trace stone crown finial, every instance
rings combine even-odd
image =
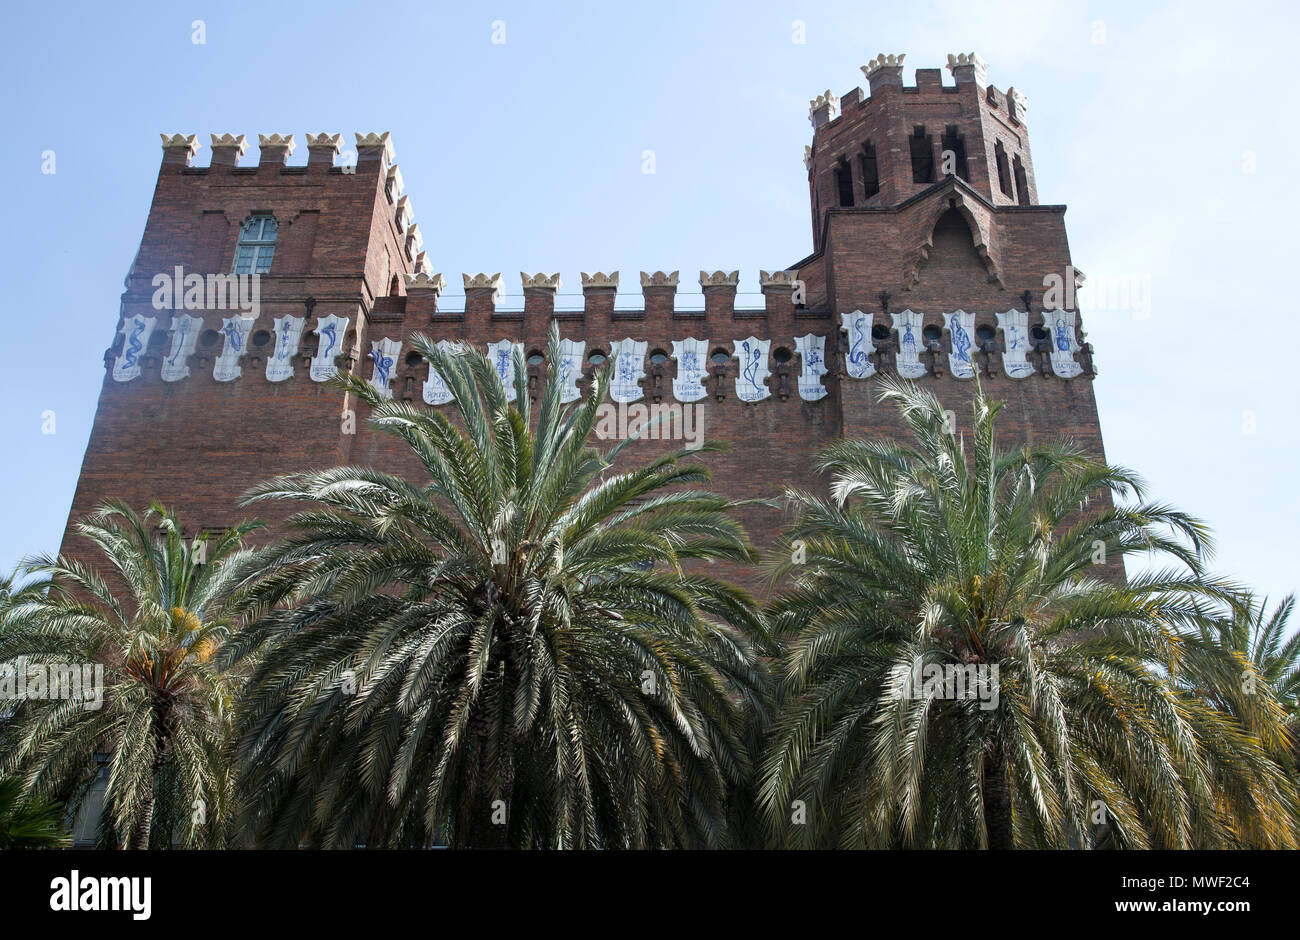
[[[951,71],[962,66],[973,66],[978,70],[983,71],[987,69],[987,62],[974,52],[969,53],[949,54],[947,57],[947,68]]]
[[[499,273],[491,274],[478,273],[473,275],[467,274],[462,274],[465,289],[491,289],[498,293],[502,291],[504,287],[503,279]]]
[[[382,148],[386,161],[390,164],[396,161],[391,141],[390,131],[379,134],[372,133],[365,134],[355,133],[357,151],[363,148]]]
[[[522,287],[526,289],[537,289],[557,291],[561,284],[560,274],[547,275],[543,273],[529,275],[524,272],[520,272]]]
[[[422,250],[417,255],[415,259],[414,266],[417,273],[421,273],[432,274],[432,268],[427,256],[427,252]]]
[[[404,276],[405,285],[408,292],[426,290],[432,291],[436,294],[440,294],[445,288],[445,277],[440,273],[431,273],[424,271],[418,271],[417,273]]]
[[[1027,98],[1014,87],[1007,88],[1006,96],[1011,105],[1011,116],[1022,121],[1025,119],[1028,105]]]
[[[232,148],[236,150],[238,156],[242,157],[246,151],[247,147],[247,143],[246,136],[242,134],[238,135],[226,134],[222,135],[210,134],[211,148],[215,150],[220,147],[223,148]]]
[[[760,270],[760,284],[763,289],[778,287],[793,288],[798,274],[797,270],[779,270],[771,272]]]
[[[619,285],[619,271],[614,271],[608,274],[601,272],[590,274],[581,271],[581,280],[583,289],[594,288],[612,288],[617,289]]]
[[[839,99],[828,88],[824,93],[811,100],[809,110],[809,120],[812,125],[816,129],[836,118],[839,113]]]
[[[259,134],[259,147],[263,149],[269,148],[283,148],[288,155],[292,155],[296,145],[293,134],[285,135],[273,134],[268,136]]]
[[[398,200],[395,207],[395,216],[399,229],[402,230],[408,227],[414,227],[414,210],[409,195],[402,195]]]
[[[883,68],[902,68],[906,54],[889,54],[880,53],[860,69],[868,78],[875,72]]]
[[[805,145],[803,159],[806,170],[811,168],[812,154],[812,149],[810,145]]]
[[[679,271],[674,271],[668,274],[662,271],[657,271],[652,274],[642,271],[640,274],[641,285],[643,288],[652,287],[671,287],[675,289],[679,283]]]
[[[411,222],[406,234],[406,239],[408,246],[415,245],[411,251],[411,255],[417,255],[422,248],[423,244],[423,240],[418,223]]]
[[[188,149],[190,157],[197,153],[201,146],[198,141],[197,136],[193,134],[189,135],[176,134],[170,135],[164,133],[160,135],[162,142],[162,149],[169,149],[183,147]]]
[[[702,288],[717,287],[733,287],[737,286],[739,278],[738,270],[729,273],[719,270],[711,273],[701,270],[699,281]]]
[[[314,135],[309,132],[306,137],[309,148],[314,147],[332,147],[334,154],[340,153],[342,149],[342,134],[338,133],[334,134],[324,133]]]

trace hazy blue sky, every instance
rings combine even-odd
[[[758,291],[758,270],[789,266],[812,249],[802,146],[810,141],[808,100],[828,87],[840,95],[865,82],[858,68],[877,52],[907,53],[906,82],[916,67],[940,67],[949,53],[975,50],[989,62],[989,83],[1023,91],[1041,202],[1064,203],[1074,261],[1090,278],[1079,302],[1101,374],[1095,384],[1109,458],[1144,473],[1157,497],[1204,518],[1219,536],[1218,569],[1276,597],[1297,587],[1299,381],[1294,364],[1294,213],[1286,195],[1300,144],[1295,96],[1297,14],[1288,5],[1236,4],[787,2],[586,4],[292,3],[18,4],[5,0],[0,29],[6,144],[0,151],[5,218],[0,249],[8,296],[0,433],[8,444],[0,563],[6,570],[26,552],[58,548],[104,373],[102,354],[113,338],[123,279],[140,239],[161,155],[158,132],[198,133],[206,166],[208,133],[294,133],[305,164],[305,132],[390,131],[431,260],[458,288],[460,272],[504,272],[509,294],[519,295],[518,270],[558,272],[576,293],[580,271],[619,270],[632,286],[639,270],[681,269],[684,293],[700,268],[741,269],[741,291]],[[159,453],[187,460],[184,438],[159,442]],[[56,414],[56,434],[42,434],[42,412]],[[57,154],[54,175],[40,172],[47,149]],[[655,151],[655,174],[641,172],[645,150]],[[191,42],[195,19],[204,20],[205,44]],[[492,43],[494,20],[505,22],[505,44]],[[1140,288],[1124,305],[1117,286]]]

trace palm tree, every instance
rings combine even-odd
[[[1233,716],[1269,743],[1285,766],[1297,767],[1296,747],[1300,740],[1300,633],[1286,638],[1288,620],[1295,607],[1295,595],[1288,595],[1269,613],[1267,599],[1261,602],[1248,591],[1202,617],[1195,645],[1197,656],[1189,657],[1176,676],[1185,688]],[[1286,734],[1276,733],[1280,726]]]
[[[96,666],[103,667],[101,695],[26,700],[6,767],[20,772],[26,791],[76,800],[90,787],[99,769],[96,754],[109,754],[104,824],[117,843],[137,849],[170,846],[176,837],[184,846],[221,845],[231,830],[224,811],[232,783],[228,750],[236,679],[217,670],[213,656],[238,628],[244,593],[239,578],[256,554],[241,548],[244,536],[259,524],[242,523],[211,539],[203,535],[187,547],[177,515],[156,504],[141,516],[120,502],[109,502],[75,526],[109,565],[109,577],[74,557],[38,557],[27,566],[28,572],[45,576],[46,594],[10,609],[0,641],[0,661],[22,657],[29,669],[72,668],[92,677]]]
[[[0,778],[0,850],[24,848],[55,848],[67,846],[71,840],[65,825],[63,809],[58,803],[24,798],[22,782],[14,777]]]
[[[369,404],[373,425],[403,440],[424,471],[417,481],[367,468],[347,467],[282,476],[252,490],[250,500],[295,500],[314,504],[291,518],[294,534],[267,560],[266,603],[287,597],[292,605],[271,612],[240,644],[264,654],[246,694],[248,721],[240,749],[256,829],[270,846],[634,847],[728,844],[729,793],[750,777],[753,757],[745,745],[745,710],[761,704],[762,680],[754,654],[764,635],[758,609],[744,592],[686,567],[703,559],[750,563],[755,557],[726,499],[693,486],[708,479],[708,471],[675,453],[622,472],[587,443],[611,372],[598,374],[585,402],[562,407],[558,331],[551,327],[546,383],[535,428],[507,399],[502,383],[485,358],[466,346],[445,353],[423,335],[412,344],[450,385],[460,426],[438,410],[383,399],[359,379],[339,383]],[[516,355],[517,401],[529,402],[523,361]]]
[[[1145,499],[1141,479],[1066,442],[999,450],[993,430],[999,408],[976,386],[970,447],[952,432],[936,397],[907,383],[882,381],[881,401],[897,405],[917,447],[869,439],[838,441],[822,450],[816,466],[831,475],[830,499],[789,489],[796,516],[776,578],[789,577],[788,590],[771,605],[772,635],[791,639],[782,667],[782,710],[763,771],[760,799],[775,838],[792,845],[975,847],[1059,847],[1088,844],[1101,835],[1119,846],[1204,847],[1241,844],[1295,846],[1296,786],[1269,756],[1268,739],[1169,679],[1192,656],[1200,603],[1231,596],[1227,586],[1202,576],[1209,541],[1201,522]],[[1149,553],[1172,560],[1170,570],[1123,579],[1122,559]]]

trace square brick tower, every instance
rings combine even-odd
[[[932,389],[964,429],[975,376],[1005,404],[1002,440],[1071,437],[1102,455],[1090,350],[1073,307],[1073,276],[1061,206],[1038,204],[1022,94],[985,84],[985,62],[971,52],[948,57],[954,84],[945,86],[940,69],[917,69],[915,87],[903,84],[903,56],[879,56],[863,67],[870,87],[837,97],[828,91],[811,102],[812,144],[806,150],[813,228],[813,254],[781,269],[761,272],[762,307],[737,308],[738,272],[700,271],[704,310],[677,307],[678,272],[641,272],[639,309],[615,309],[619,272],[581,274],[582,310],[556,311],[559,274],[522,274],[523,311],[499,311],[500,274],[463,274],[464,309],[440,309],[446,280],[429,266],[388,135],[362,134],[341,161],[342,135],[308,135],[308,166],[286,166],[295,138],[264,135],[257,166],[241,166],[245,137],[213,134],[210,166],[193,167],[197,138],[167,135],[152,208],[127,282],[95,421],[72,508],[73,521],[110,496],[141,508],[153,499],[175,507],[192,530],[222,528],[248,514],[236,502],[251,485],[276,474],[349,462],[417,476],[422,472],[399,442],[368,427],[364,407],[325,380],[336,370],[355,370],[396,399],[449,408],[446,389],[409,343],[415,334],[470,342],[510,376],[510,350],[522,345],[532,395],[540,391],[547,330],[558,319],[576,395],[585,394],[598,363],[617,356],[620,378],[611,393],[634,427],[642,416],[667,418],[648,439],[625,449],[619,460],[640,461],[682,445],[682,427],[732,443],[729,452],[707,455],[716,490],[739,499],[777,496],[784,485],[821,486],[810,468],[817,446],[842,435],[902,436],[895,410],[876,401],[876,377],[896,372]],[[760,547],[772,544],[783,520],[778,510],[751,506],[742,517]],[[274,532],[285,512],[260,504]],[[82,550],[69,528],[63,551]]]

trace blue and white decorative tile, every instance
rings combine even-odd
[[[974,348],[974,314],[959,310],[945,315],[946,325],[950,333],[951,347],[949,354],[949,365],[952,376],[959,379],[971,379],[975,377],[976,368],[972,355]]]
[[[190,371],[188,360],[195,352],[197,340],[202,326],[202,318],[185,314],[173,314],[171,331],[172,337],[170,348],[161,366],[161,379],[166,382],[176,382],[189,377]]]
[[[581,394],[576,383],[581,376],[586,344],[586,340],[578,341],[561,338],[559,354],[561,358],[558,365],[561,403],[570,403],[580,398]]]
[[[767,364],[771,340],[760,340],[752,336],[746,339],[734,341],[733,356],[739,360],[739,372],[735,380],[737,397],[746,402],[753,403],[770,397],[771,393],[763,381],[771,374]]]
[[[317,326],[313,331],[319,338],[317,351],[310,364],[309,373],[311,380],[318,382],[327,381],[338,372],[335,358],[343,352],[343,344],[350,320],[336,315],[323,316],[319,317]]]
[[[707,390],[703,384],[707,376],[708,340],[688,338],[680,341],[672,341],[672,351],[671,358],[675,360],[677,365],[672,387],[674,396],[679,402],[695,402],[705,397]]]
[[[899,313],[891,314],[894,328],[898,335],[897,371],[900,376],[907,379],[916,379],[925,375],[927,370],[919,358],[920,353],[924,348],[923,331],[923,315],[907,309]]]
[[[1034,374],[1034,367],[1026,359],[1027,353],[1031,350],[1027,311],[1009,310],[997,315],[999,328],[1003,331],[1004,349],[1002,355],[1003,369],[1007,376],[1013,379],[1024,379]]]
[[[1053,371],[1059,378],[1075,378],[1082,373],[1082,368],[1074,359],[1074,355],[1080,347],[1075,337],[1075,327],[1076,313],[1072,311],[1054,310],[1044,312],[1045,328],[1049,330],[1052,346],[1050,358]]]
[[[233,381],[242,375],[240,360],[247,350],[248,340],[255,318],[251,316],[236,315],[228,318],[223,318],[221,331],[224,338],[223,350],[214,363],[214,380],[221,382]]]
[[[395,339],[384,338],[372,341],[370,357],[373,363],[372,373],[369,383],[383,398],[392,398],[391,383],[394,376],[394,368],[401,349],[401,342]]]
[[[615,363],[610,388],[610,396],[613,401],[624,403],[640,400],[645,395],[639,381],[645,377],[644,365],[647,346],[647,342],[626,338],[614,344],[612,353]]]
[[[293,376],[293,366],[291,357],[298,352],[305,318],[286,315],[274,319],[274,330],[276,341],[274,351],[267,361],[266,376],[269,381],[276,382],[287,380]]]
[[[826,396],[827,390],[822,383],[822,377],[828,370],[825,364],[825,336],[809,334],[795,338],[795,346],[801,358],[802,367],[798,382],[799,397],[807,401],[816,401]]]
[[[139,377],[141,373],[140,357],[146,348],[157,321],[156,317],[147,317],[138,314],[124,320],[120,331],[124,337],[123,349],[114,362],[112,376],[116,382],[127,382]]]
[[[864,379],[873,376],[876,371],[875,365],[870,361],[869,356],[874,350],[871,336],[872,316],[860,310],[856,310],[850,313],[841,313],[841,330],[846,334],[845,361],[847,374],[853,379]]]
[[[517,397],[514,366],[517,351],[519,359],[523,354],[523,348],[522,343],[513,343],[508,339],[488,344],[488,358],[491,365],[503,384],[507,402],[514,402]]]
[[[436,406],[447,404],[453,400],[454,396],[447,382],[430,362],[428,377],[423,385],[422,395],[423,399],[427,404]],[[455,344],[447,340],[441,340],[436,343],[437,348],[445,354],[451,353]]]

